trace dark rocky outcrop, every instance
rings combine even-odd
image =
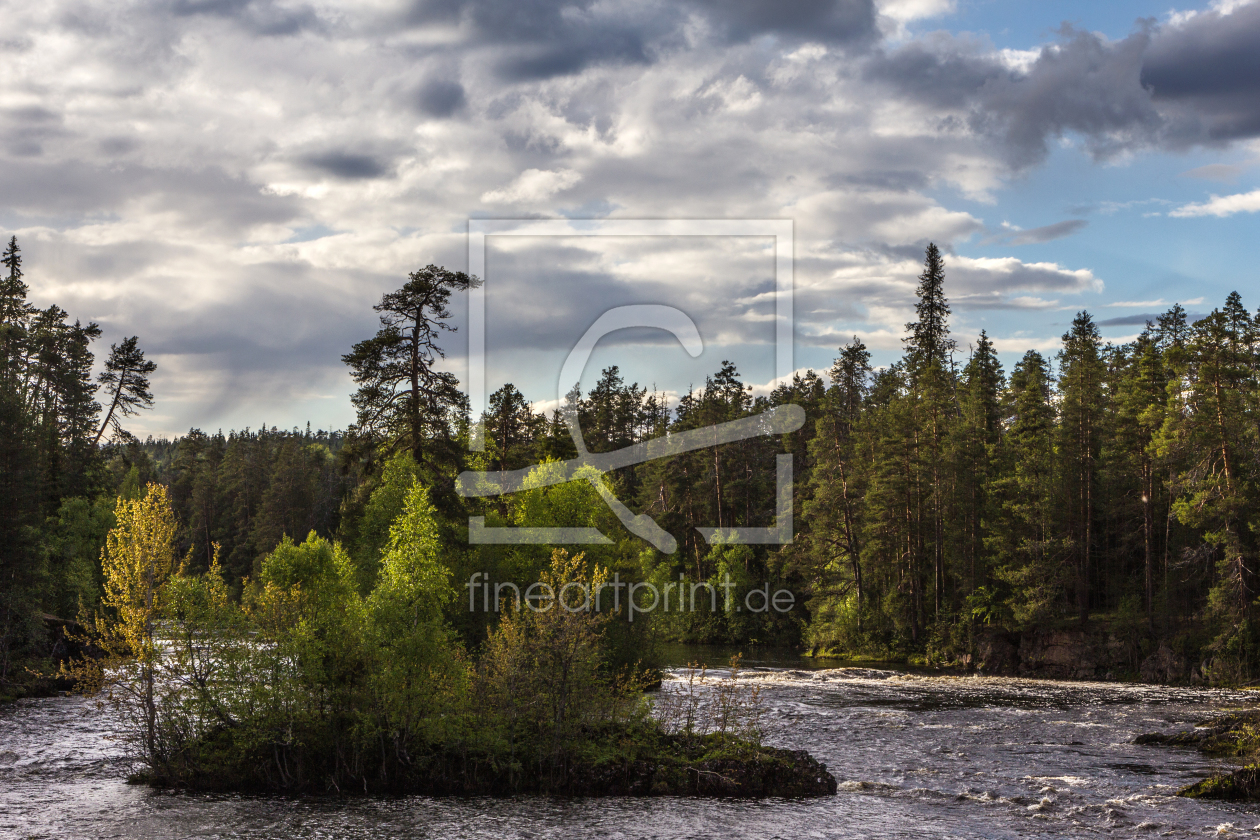
[[[1021,637],[1019,673],[1025,676],[1056,679],[1090,679],[1113,678],[1116,673],[1131,667],[1131,658],[1125,645],[1109,633],[1101,631],[1090,632],[1083,629],[1062,629],[1023,633]]]
[[[1010,633],[998,627],[985,627],[978,635],[976,644],[977,652],[977,670],[987,675],[1013,676],[1017,674],[1020,661],[1018,635]]]
[[[1119,638],[1103,624],[1081,628],[1043,629],[1016,633],[997,627],[985,627],[976,635],[976,669],[982,674],[1050,679],[1115,679],[1134,674],[1137,669],[1137,657],[1134,645]],[[1151,664],[1142,674],[1148,682],[1177,682],[1186,678],[1184,664],[1168,647],[1161,647],[1159,654],[1147,660]]]
[[[12,669],[10,681],[0,681],[0,702],[26,698],[58,696],[74,690],[75,681],[61,674],[61,665],[73,660],[99,656],[100,650],[82,641],[88,637],[87,629],[79,622],[60,618],[50,614],[41,615],[46,634],[36,649],[36,658],[19,663],[19,667]]]
[[[1185,660],[1165,644],[1161,643],[1156,651],[1145,659],[1141,664],[1139,672],[1143,682],[1154,683],[1173,683],[1185,681],[1189,675]]]
[[[1205,754],[1218,757],[1254,758],[1260,751],[1260,708],[1217,714],[1191,730],[1172,733],[1149,733],[1137,736],[1135,744],[1194,748]],[[1260,765],[1252,763],[1231,772],[1217,775],[1188,786],[1178,792],[1179,796],[1240,801],[1245,800],[1260,800]]]

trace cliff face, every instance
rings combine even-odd
[[[1154,653],[1143,658],[1138,655],[1131,644],[1118,638],[1104,627],[1092,629],[1063,629],[1030,631],[1015,633],[996,628],[986,628],[977,641],[977,666],[980,673],[1050,679],[1114,679],[1137,672],[1143,682],[1170,683],[1189,681],[1198,676],[1187,667],[1183,658],[1162,643]]]

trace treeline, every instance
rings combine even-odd
[[[470,544],[470,519],[486,527],[586,527],[605,533],[608,543],[581,546],[590,560],[624,582],[733,584],[737,598],[694,610],[662,610],[609,624],[604,632],[614,664],[644,659],[658,640],[786,644],[865,656],[964,658],[986,626],[1020,631],[1099,623],[1143,648],[1165,640],[1190,656],[1216,659],[1221,679],[1243,678],[1260,662],[1255,610],[1260,492],[1255,482],[1260,443],[1260,317],[1249,314],[1236,292],[1207,317],[1194,321],[1176,305],[1126,345],[1105,342],[1088,313],[1078,313],[1053,355],[1029,351],[1007,372],[986,334],[964,348],[951,336],[943,257],[929,245],[901,360],[878,369],[857,336],[823,375],[810,371],[756,399],[728,361],[674,406],[608,367],[587,394],[575,387],[557,410],[541,415],[511,383],[494,391],[480,424],[473,424],[459,382],[440,366],[450,296],[478,284],[477,278],[429,265],[379,302],[380,330],[343,356],[356,383],[356,422],[344,434],[268,429],[139,443],[114,423],[149,399],[132,361],[92,383],[89,347],[97,329],[25,307],[15,243],[5,314],[4,452],[4,572],[21,585],[5,590],[9,628],[42,609],[69,614],[99,591],[99,555],[117,497],[132,498],[151,480],[167,486],[178,524],[177,548],[191,574],[210,569],[216,545],[228,589],[239,599],[277,545],[314,535],[340,544],[351,562],[360,596],[373,591],[391,528],[415,482],[427,487],[445,567],[459,588],[474,579],[527,587],[548,567],[550,546]],[[555,484],[577,451],[569,425],[576,418],[585,448],[597,454],[750,416],[787,403],[802,407],[807,422],[789,435],[764,435]],[[765,528],[776,524],[776,457],[793,456],[795,538],[790,545],[744,545],[714,537],[714,529]],[[445,603],[446,620],[470,649],[481,645],[498,620],[496,607],[468,593]],[[460,475],[533,468],[524,490],[505,496],[464,497]],[[606,500],[613,497],[673,535],[678,551],[664,554],[623,529]],[[787,611],[744,609],[743,593],[766,586],[799,596]],[[110,356],[139,353],[132,339]],[[470,447],[480,427],[484,452]],[[111,424],[114,443],[98,445]]]
[[[477,467],[491,470],[574,456],[565,418],[576,413],[591,452],[609,451],[660,435],[704,427],[792,402],[806,410],[806,426],[792,434],[728,444],[626,469],[613,478],[618,496],[671,531],[682,548],[673,556],[641,552],[643,575],[663,580],[681,573],[703,579],[737,571],[743,585],[768,580],[803,591],[809,600],[789,621],[777,616],[690,616],[667,623],[673,635],[705,641],[800,641],[812,648],[875,656],[924,655],[941,662],[973,652],[977,633],[986,625],[1024,631],[1099,622],[1144,652],[1162,639],[1195,659],[1215,660],[1214,672],[1224,680],[1249,677],[1260,660],[1260,639],[1254,619],[1260,510],[1260,315],[1251,315],[1236,292],[1208,316],[1192,322],[1180,304],[1154,320],[1129,344],[1106,343],[1088,312],[1077,313],[1055,354],[1028,351],[1007,373],[986,333],[964,349],[950,335],[944,259],[929,245],[901,360],[873,369],[867,347],[855,336],[823,378],[811,371],[754,400],[729,362],[673,411],[610,368],[585,398],[575,392],[551,417],[536,416],[511,384],[494,393],[485,420],[487,453]],[[701,533],[714,527],[765,527],[774,513],[775,453],[794,454],[796,538],[790,547],[710,546]]]
[[[25,675],[25,660],[42,653],[46,643],[43,612],[74,615],[82,604],[92,607],[100,592],[100,549],[113,522],[114,497],[126,481],[126,468],[116,454],[134,442],[122,422],[153,403],[147,378],[157,366],[146,359],[134,336],[112,345],[99,374],[93,378],[93,344],[102,334],[97,324],[74,320],[56,304],[41,310],[30,303],[17,240],[11,237],[0,258],[4,272],[0,279],[0,696]]]
[[[140,482],[156,481],[169,487],[171,501],[180,525],[178,547],[194,572],[209,569],[218,545],[221,567],[239,592],[239,581],[256,573],[256,561],[276,547],[285,535],[302,540],[311,531],[327,539],[338,533],[342,501],[355,481],[338,467],[337,457],[345,440],[340,432],[264,428],[211,435],[195,429],[173,441],[152,438],[125,454],[134,456]]]
[[[918,321],[907,326],[906,355],[888,368],[873,371],[860,340],[841,350],[808,447],[810,477],[802,498],[803,531],[788,560],[812,587],[810,643],[844,649],[920,648],[943,658],[968,651],[980,624],[1033,629],[1103,618],[1137,645],[1161,637],[1191,655],[1215,661],[1211,669],[1224,680],[1249,676],[1256,663],[1256,553],[1260,332],[1236,292],[1220,308],[1192,324],[1179,304],[1157,318],[1130,344],[1106,343],[1088,313],[1077,313],[1053,358],[1029,350],[1006,375],[984,333],[961,360],[948,333],[943,260],[930,246],[918,293]]]

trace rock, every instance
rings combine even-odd
[[[1047,678],[1070,679],[1088,679],[1096,676],[1100,667],[1095,647],[1085,632],[1078,629],[1055,630],[1024,634],[1019,650],[1020,674]]]
[[[1018,640],[1002,628],[986,627],[979,634],[977,640],[977,668],[982,673],[990,675],[1015,675],[1018,671],[1020,662]]]
[[[1143,682],[1152,683],[1166,683],[1181,682],[1186,679],[1186,661],[1165,644],[1161,643],[1156,651],[1143,661],[1140,668],[1140,675]]]
[[[1179,790],[1177,795],[1190,798],[1212,799],[1230,801],[1255,801],[1260,799],[1260,765],[1253,764],[1238,769],[1232,772],[1213,776]]]
[[[1127,644],[1101,627],[1091,628],[1087,627],[1026,632],[1021,637],[1019,653],[1019,673],[1024,676],[1055,679],[1113,679],[1117,674],[1132,673],[1136,663]]]
[[[1222,757],[1245,757],[1255,755],[1260,749],[1260,709],[1249,709],[1218,714],[1199,724],[1194,729],[1167,734],[1159,733],[1148,733],[1136,736],[1134,744],[1186,747],[1194,748],[1208,755]]]

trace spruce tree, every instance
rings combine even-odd
[[[1088,312],[1082,311],[1074,318],[1071,328],[1063,337],[1064,347],[1060,354],[1059,386],[1061,397],[1060,453],[1067,498],[1068,528],[1073,540],[1076,557],[1078,613],[1082,622],[1088,618],[1090,610],[1091,579],[1095,548],[1095,531],[1097,515],[1097,481],[1100,451],[1104,436],[1103,391],[1105,369],[1101,357],[1101,336]]]
[[[947,366],[951,354],[956,347],[956,342],[950,337],[948,323],[950,308],[944,293],[945,264],[939,249],[934,243],[930,243],[926,250],[923,273],[919,277],[919,284],[916,290],[916,313],[919,320],[907,324],[906,328],[910,335],[903,341],[907,346],[907,356],[913,372],[917,375],[935,364],[943,368]]]

